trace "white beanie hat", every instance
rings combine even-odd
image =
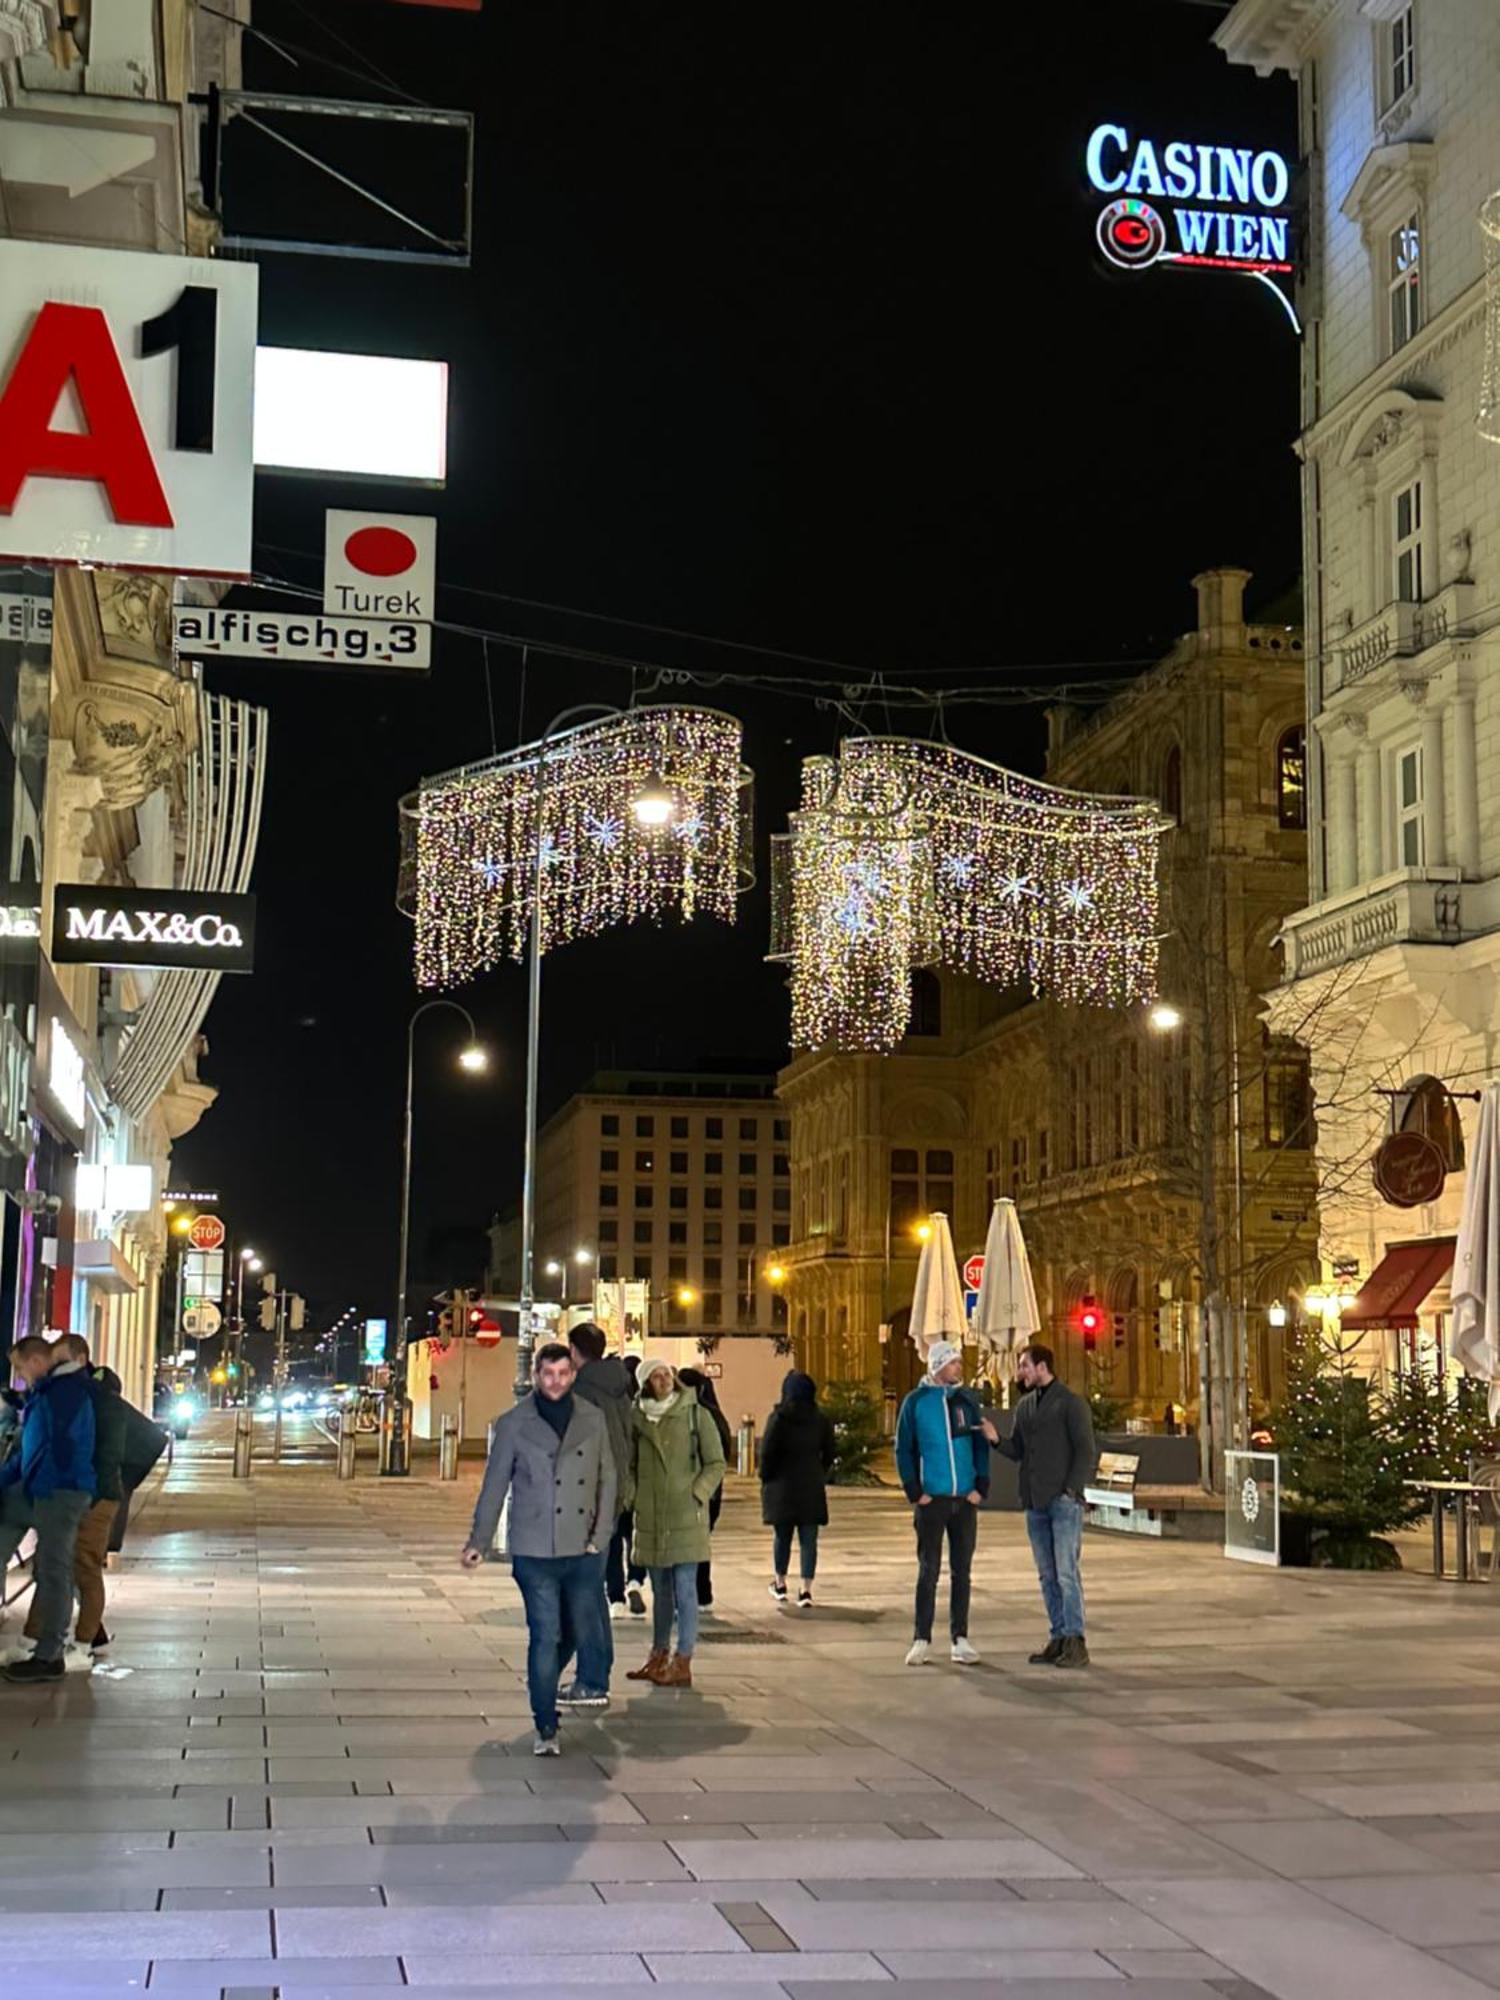
[[[955,1343],[944,1340],[938,1340],[929,1347],[927,1357],[927,1367],[929,1376],[935,1376],[943,1368],[953,1361],[961,1358],[961,1348]]]

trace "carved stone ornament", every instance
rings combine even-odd
[[[1426,679],[1409,677],[1401,679],[1398,683],[1400,693],[1415,707],[1419,708],[1427,701],[1429,686]]]
[[[94,587],[105,654],[139,660],[153,664],[170,664],[172,649],[169,581],[164,577],[112,571],[96,573]]]
[[[1388,411],[1380,417],[1368,434],[1366,442],[1366,453],[1372,457],[1378,456],[1398,441],[1402,434],[1403,424],[1401,416],[1393,411]]]
[[[26,55],[47,48],[59,25],[57,7],[48,0],[0,0],[0,61],[17,60]]]
[[[102,804],[117,810],[138,805],[166,783],[186,752],[188,737],[177,701],[170,692],[187,686],[163,677],[163,694],[93,681],[89,683],[74,707],[71,730],[76,772],[99,780]]]

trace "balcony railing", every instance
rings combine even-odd
[[[1362,682],[1390,661],[1413,657],[1448,638],[1466,635],[1472,628],[1473,584],[1455,581],[1424,603],[1392,602],[1329,648],[1332,665],[1329,692]]]
[[[1452,944],[1492,926],[1488,885],[1460,885],[1458,869],[1432,869],[1388,876],[1294,914],[1282,931],[1286,979],[1305,977],[1402,943]]]

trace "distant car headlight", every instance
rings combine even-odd
[[[173,1415],[179,1419],[186,1419],[192,1416],[195,1406],[193,1400],[187,1397],[180,1397],[173,1403]]]

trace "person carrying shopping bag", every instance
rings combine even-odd
[[[682,1387],[670,1364],[649,1358],[641,1362],[633,1434],[635,1559],[647,1568],[653,1591],[653,1643],[649,1658],[626,1678],[667,1687],[691,1687],[699,1610],[697,1592],[698,1564],[709,1557],[710,1503],[725,1477],[725,1458],[718,1430],[690,1387]],[[675,1616],[677,1645],[671,1650]]]

